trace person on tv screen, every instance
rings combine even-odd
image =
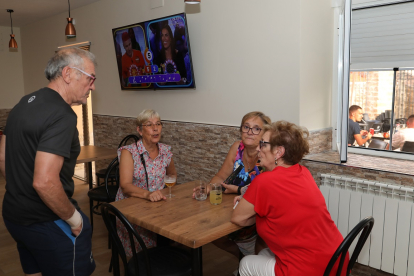
[[[178,51],[184,56],[184,61],[187,74],[186,79],[187,77],[187,83],[190,83],[192,79],[191,68],[190,56],[189,55],[186,36],[185,34],[185,30],[184,26],[180,26],[178,23],[175,28],[174,34],[175,46]]]
[[[136,50],[141,51],[141,49],[140,45],[137,40],[133,28],[129,28],[128,31],[128,33],[130,37],[131,41],[132,49]]]
[[[187,84],[187,74],[183,55],[175,47],[175,42],[172,31],[169,25],[167,24],[162,27],[161,32],[161,49],[159,54],[156,58],[155,63],[161,70],[161,74],[166,74],[179,73],[181,77],[181,80],[175,84]],[[168,83],[161,83],[164,84],[168,85]]]
[[[142,71],[145,66],[144,58],[141,52],[132,48],[132,44],[130,36],[127,31],[122,34],[123,46],[125,50],[125,54],[122,57],[122,86],[127,87],[137,86],[137,84],[131,84],[129,81],[129,77],[134,76],[142,75]]]

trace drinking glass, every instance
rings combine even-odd
[[[171,187],[175,185],[176,183],[176,176],[174,175],[165,175],[164,180],[165,185],[169,187],[169,194],[165,196],[168,198],[171,198],[175,196],[171,193]]]
[[[222,203],[222,185],[219,183],[211,183],[210,186],[211,186],[210,193],[210,203],[214,205],[218,205]]]
[[[206,182],[200,180],[196,180],[195,183],[195,199],[201,201],[205,200],[207,197],[207,191]]]

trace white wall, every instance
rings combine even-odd
[[[331,99],[332,79],[333,73],[332,68],[333,54],[334,32],[334,10],[326,0],[319,0],[307,1],[301,1],[300,14],[300,107],[300,124],[311,129],[320,129],[331,125]]]
[[[96,89],[94,93],[93,114],[99,114],[134,117],[144,108],[154,108],[161,114],[162,119],[171,120],[229,125],[238,125],[243,115],[251,110],[262,110],[274,120],[284,119],[304,125],[311,130],[329,127],[329,100],[333,35],[330,2],[325,0],[292,0],[288,1],[276,0],[249,1],[243,0],[205,0],[198,6],[185,4],[181,1],[165,0],[165,7],[150,9],[150,0],[103,0],[70,12],[75,19],[77,34],[76,39],[66,40],[64,33],[67,14],[61,14],[21,28],[23,44],[27,46],[23,52],[25,79],[25,92],[29,93],[47,84],[43,71],[45,64],[57,46],[86,41],[92,41],[91,51],[98,57]],[[121,91],[119,83],[111,29],[113,28],[187,11],[189,35],[197,89],[143,91]],[[310,102],[314,107],[306,105]]]
[[[24,82],[22,62],[22,45],[21,41],[20,28],[13,27],[13,33],[15,34],[15,38],[18,45],[18,49],[9,50],[8,45],[10,38],[11,31],[10,27],[0,26],[0,96],[0,108],[5,109],[12,108],[20,99],[24,94]]]

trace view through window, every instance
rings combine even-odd
[[[366,141],[363,145],[358,145],[356,141],[352,146],[364,147],[368,149],[372,149],[388,151],[414,152],[414,70],[400,70],[396,69],[376,71],[350,71],[349,96],[349,106],[356,105],[362,107],[362,119],[358,122],[361,132],[362,138],[368,136],[367,132],[371,132],[372,138]]]

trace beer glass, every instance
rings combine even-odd
[[[168,198],[171,198],[175,196],[171,193],[171,187],[175,185],[176,183],[176,176],[174,175],[165,175],[164,180],[165,185],[169,187],[169,194],[165,196]]]
[[[195,199],[201,201],[205,200],[207,197],[207,191],[206,182],[200,180],[196,180],[195,183]]]
[[[210,186],[210,203],[214,205],[218,205],[222,203],[222,185],[219,183],[211,183]]]

